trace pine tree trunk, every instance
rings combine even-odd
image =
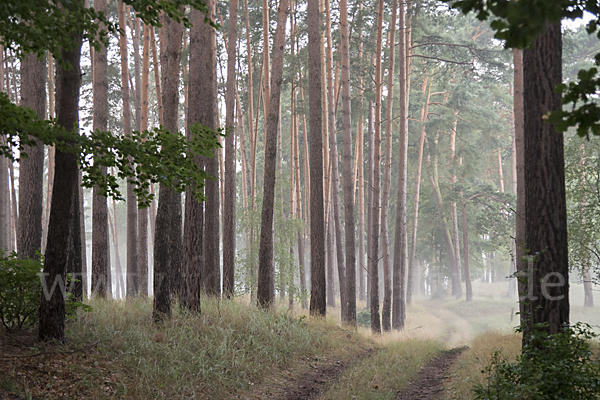
[[[145,23],[143,31],[143,50],[141,74],[140,101],[140,130],[145,131],[148,127],[149,97],[149,72],[150,50],[150,41],[151,27]],[[138,267],[140,279],[140,295],[144,296],[148,296],[148,208],[138,209]]]
[[[373,217],[372,213],[373,209],[373,194],[372,185],[374,178],[374,169],[373,167],[374,163],[373,159],[374,155],[374,109],[372,101],[369,101],[368,108],[368,141],[369,145],[368,164],[368,168],[369,178],[368,182],[367,219],[367,257],[366,280],[367,287],[366,294],[366,308],[370,310],[371,304],[371,283],[370,260],[372,256],[372,242],[371,229]]]
[[[554,88],[562,82],[561,69],[562,42],[560,22],[552,24],[546,23],[546,33],[538,37],[531,48],[525,49],[523,54],[524,90],[524,129],[527,133],[524,137],[524,154],[533,154],[537,156],[524,158],[525,222],[525,244],[531,255],[535,257],[532,274],[529,278],[532,290],[527,294],[530,300],[524,303],[525,311],[522,315],[526,322],[523,340],[524,345],[528,342],[534,326],[541,323],[547,323],[546,331],[550,334],[561,332],[565,324],[569,323],[568,247],[564,166],[564,141],[562,133],[556,132],[553,125],[547,123],[544,118],[547,113],[561,108],[561,95],[554,92]]]
[[[358,201],[358,259],[356,265],[358,272],[358,297],[360,301],[365,300],[365,216],[364,212],[365,208],[364,199],[364,162],[363,158],[364,138],[363,115],[364,109],[364,79],[361,73],[359,77],[359,85],[357,89],[358,109],[358,114],[356,140],[356,162],[355,167],[357,171]],[[359,43],[358,54],[359,63],[362,62],[363,51],[362,41]],[[362,0],[359,4],[359,10],[363,9]],[[353,189],[353,193],[357,192]]]
[[[177,277],[181,271],[181,195],[174,190],[165,186],[160,186],[154,244],[154,293],[153,320],[157,322],[171,316],[171,290],[181,282],[172,282],[171,277]],[[182,40],[182,25],[165,16],[161,16],[161,50],[163,121],[165,128],[173,132],[178,131],[178,120],[179,92],[178,87]]]
[[[392,329],[399,330],[404,329],[406,301],[406,291],[405,281],[407,266],[407,239],[406,222],[407,208],[406,210],[407,190],[408,126],[407,107],[408,102],[406,41],[405,28],[406,30],[404,4],[400,4],[400,10],[399,27],[400,31],[399,40],[400,58],[399,56],[400,111],[399,153],[398,164],[398,185],[395,227],[395,234],[393,268],[393,302]],[[411,286],[410,279],[407,286]]]
[[[375,73],[375,128],[373,162],[373,176],[372,189],[373,195],[371,229],[370,230],[372,238],[371,246],[372,246],[369,269],[371,276],[371,331],[375,334],[381,334],[381,328],[379,294],[379,273],[378,263],[379,259],[380,207],[380,175],[379,166],[380,162],[381,132],[382,80],[382,41],[383,19],[383,0],[379,0],[378,11],[378,17],[377,40],[375,60],[376,64]]]
[[[334,270],[335,266],[334,254],[335,248],[335,234],[333,220],[329,219],[326,223],[327,224],[326,233],[326,238],[327,242],[326,247],[327,264],[326,262],[327,270],[327,280],[326,285],[327,307],[332,308],[336,306],[335,291],[335,274]]]
[[[350,77],[350,61],[349,44],[347,0],[340,0],[340,20],[342,67],[342,121],[343,143],[343,163],[344,197],[345,240],[346,248],[346,268],[345,287],[340,287],[340,292],[346,294],[341,297],[346,312],[342,319],[348,326],[356,327],[356,263],[354,205],[354,181],[352,147],[351,118]],[[343,282],[340,277],[340,285]]]
[[[455,270],[452,272],[454,281],[453,282],[452,292],[456,299],[462,299],[462,291],[460,257],[460,249],[459,234],[457,210],[457,206],[456,202],[451,202],[451,209],[452,229],[454,250],[455,266]],[[450,163],[451,171],[455,168],[455,150],[458,116],[458,110],[454,110],[454,120],[450,140],[450,153],[451,151]],[[456,175],[452,172],[450,172],[451,184],[456,184],[457,180]]]
[[[21,157],[19,172],[19,217],[17,231],[17,250],[20,258],[39,259],[37,252],[41,252],[42,232],[43,175],[44,153],[44,147],[40,142],[35,146],[25,146],[24,150],[28,157]],[[46,78],[46,63],[45,59],[38,60],[36,54],[30,54],[24,57],[21,67],[21,102],[22,106],[30,108],[36,112],[39,118],[44,119],[46,112],[46,92],[45,88]]]
[[[137,262],[137,200],[133,190],[133,185],[127,181],[127,286],[127,298],[136,297],[139,289],[139,280]],[[129,136],[132,130],[131,123],[131,105],[129,79],[127,38],[126,31],[126,20],[125,7],[122,1],[118,1],[118,6],[119,24],[123,29],[123,34],[120,35],[121,78],[124,134]]]
[[[238,0],[232,0],[230,3],[228,39],[228,50],[226,106],[226,127],[228,135],[225,140],[225,174],[223,214],[224,218],[223,225],[223,292],[228,297],[232,297],[234,293],[234,273],[236,238],[235,226],[236,216],[236,189],[235,144],[234,140],[235,132],[234,120],[235,116],[236,56]]]
[[[426,93],[426,100],[424,105],[421,109],[421,132],[419,144],[417,167],[415,182],[415,186],[413,208],[413,222],[410,246],[408,267],[407,276],[408,283],[406,300],[406,304],[411,304],[412,300],[412,281],[415,259],[417,234],[420,191],[421,178],[424,144],[426,136],[426,123],[428,114],[431,92],[431,87],[433,83],[433,78],[428,80],[427,75],[424,80],[422,90],[425,95]]]
[[[193,25],[190,31],[189,52],[189,68],[187,130],[188,139],[192,139],[190,128],[195,121],[214,129],[216,125],[214,111],[215,94],[213,89],[214,74],[212,66],[213,56],[210,33],[205,31],[207,27],[202,23]],[[185,307],[196,312],[200,312],[200,295],[202,290],[204,265],[204,214],[203,205],[195,200],[189,190],[186,194],[184,233],[184,270],[186,293],[182,302]],[[195,21],[202,21],[204,15],[193,8],[190,15]],[[200,168],[204,166],[204,159],[200,156],[196,161]],[[206,73],[206,81],[201,80]],[[202,60],[212,60],[206,63]],[[203,89],[207,93],[202,93]]]
[[[387,87],[388,93],[387,97],[386,120],[386,145],[384,167],[384,173],[382,197],[381,202],[381,220],[380,225],[384,280],[384,295],[382,311],[382,327],[384,331],[391,331],[392,283],[391,266],[389,254],[388,219],[389,201],[391,185],[392,151],[392,126],[393,110],[394,60],[397,10],[398,6],[398,1],[394,0],[392,10],[392,16],[388,41],[389,55],[388,82]]]
[[[323,196],[323,179],[322,122],[322,98],[320,35],[319,10],[319,0],[308,0],[307,13],[308,34],[309,80],[310,160],[310,219],[311,288],[310,311],[311,315],[326,316],[325,279],[325,244]]]
[[[42,287],[43,291],[40,306],[39,339],[45,341],[50,340],[65,341],[65,284],[67,263],[77,254],[68,254],[71,249],[80,254],[80,249],[73,249],[77,237],[74,227],[79,225],[79,216],[76,211],[77,185],[77,176],[78,172],[76,155],[72,153],[64,153],[57,150],[55,174],[52,196],[54,200],[50,213],[48,240],[42,277]],[[71,51],[62,51],[63,60],[72,64],[69,70],[59,66],[57,73],[57,91],[56,95],[57,111],[57,123],[61,126],[70,131],[78,124],[78,103],[81,78],[80,69],[80,58],[82,38],[82,33],[72,32],[74,45]],[[56,282],[58,287],[53,287]]]
[[[261,216],[261,230],[259,250],[259,264],[257,297],[259,305],[264,308],[269,308],[274,300],[274,283],[273,246],[273,227],[275,188],[277,149],[277,137],[280,109],[280,97],[282,81],[285,34],[288,6],[288,0],[281,0],[278,11],[277,22],[277,28],[275,33],[271,82],[271,95],[268,107],[267,127],[265,135],[265,155],[263,201]]]

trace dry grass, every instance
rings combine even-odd
[[[300,360],[334,353],[342,357],[360,347],[372,346],[371,342],[357,334],[343,330],[330,321],[296,318],[284,311],[265,312],[243,302],[203,299],[201,316],[175,311],[173,317],[160,326],[154,325],[151,319],[152,301],[139,299],[134,301],[92,301],[93,312],[81,317],[79,321],[70,326],[70,340],[83,343],[103,340],[99,346],[100,357],[129,378],[116,394],[120,396],[143,399],[156,398],[215,398],[227,398],[236,392],[263,381],[265,377],[292,366]]]
[[[330,390],[320,397],[321,400],[374,399],[394,399],[398,390],[402,390],[408,382],[412,378],[424,367],[427,362],[441,350],[440,345],[432,341],[409,339],[392,343],[380,349],[375,355],[362,361],[345,371],[339,381],[332,386]]]
[[[485,368],[491,364],[492,356],[496,351],[500,351],[502,356],[508,360],[514,360],[521,350],[521,336],[516,334],[508,334],[503,332],[493,331],[489,331],[476,337],[472,342],[469,348],[460,355],[451,370],[451,377],[445,391],[445,398],[449,400],[468,400],[473,399],[471,388],[475,385],[485,383],[485,375],[481,373]]]

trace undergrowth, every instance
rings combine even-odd
[[[239,390],[243,390],[263,380],[265,376],[277,369],[284,369],[300,359],[334,352],[338,354],[347,351],[346,347],[353,342],[367,341],[355,334],[349,338],[347,332],[326,321],[310,321],[305,317],[296,318],[283,311],[266,312],[238,301],[208,299],[204,298],[202,302],[202,312],[199,316],[183,311],[177,311],[177,306],[172,318],[157,326],[152,323],[152,300],[114,301],[94,300],[89,303],[95,311],[84,315],[76,322],[70,325],[69,339],[82,343],[100,341],[98,348],[101,358],[122,370],[129,380],[122,386],[127,398],[224,398]]]

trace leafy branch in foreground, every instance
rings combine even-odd
[[[161,183],[182,193],[188,186],[197,200],[202,202],[204,179],[214,179],[198,166],[195,160],[196,156],[213,157],[212,148],[220,146],[218,138],[223,135],[195,122],[191,129],[194,139],[188,141],[185,136],[177,132],[173,133],[161,127],[141,132],[134,131],[129,136],[117,136],[109,132],[96,131],[88,136],[79,135],[77,131],[69,132],[52,121],[42,120],[38,118],[35,112],[12,104],[5,93],[0,93],[0,134],[7,140],[0,145],[0,156],[5,156],[14,161],[19,159],[15,155],[15,150],[19,151],[20,157],[27,157],[23,147],[39,145],[36,139],[44,145],[54,145],[61,151],[79,154],[79,164],[83,174],[83,187],[99,186],[102,195],[123,199],[119,189],[117,178],[126,179],[134,185],[139,207],[148,207],[154,195],[149,192],[150,183]],[[115,167],[118,172],[116,176],[102,174],[100,167]]]

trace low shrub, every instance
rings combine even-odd
[[[8,330],[22,329],[36,324],[38,320],[40,301],[42,293],[40,274],[43,269],[43,256],[41,261],[30,259],[19,259],[17,253],[13,252],[7,256],[0,252],[0,323]],[[71,319],[75,317],[78,309],[88,312],[92,310],[90,306],[78,301],[72,293],[66,292],[66,316]],[[71,276],[67,273],[67,288],[72,281]]]
[[[41,283],[39,275],[43,267],[41,262],[29,259],[18,259],[16,253],[12,253],[7,256],[0,252],[0,320],[6,329],[12,330],[16,328],[21,329],[34,323],[37,319],[39,309],[41,294]]]
[[[371,321],[370,310],[364,309],[357,314],[357,322],[358,326],[369,327],[369,329],[371,325]]]
[[[578,323],[572,326],[566,326],[561,333],[551,335],[545,332],[542,326],[536,327],[531,334],[530,341],[513,363],[504,360],[498,351],[494,353],[491,364],[481,372],[487,375],[486,384],[475,386],[473,390],[476,399],[489,400],[524,399],[596,400],[600,394],[600,362],[591,350],[591,340],[597,337],[589,325]]]

